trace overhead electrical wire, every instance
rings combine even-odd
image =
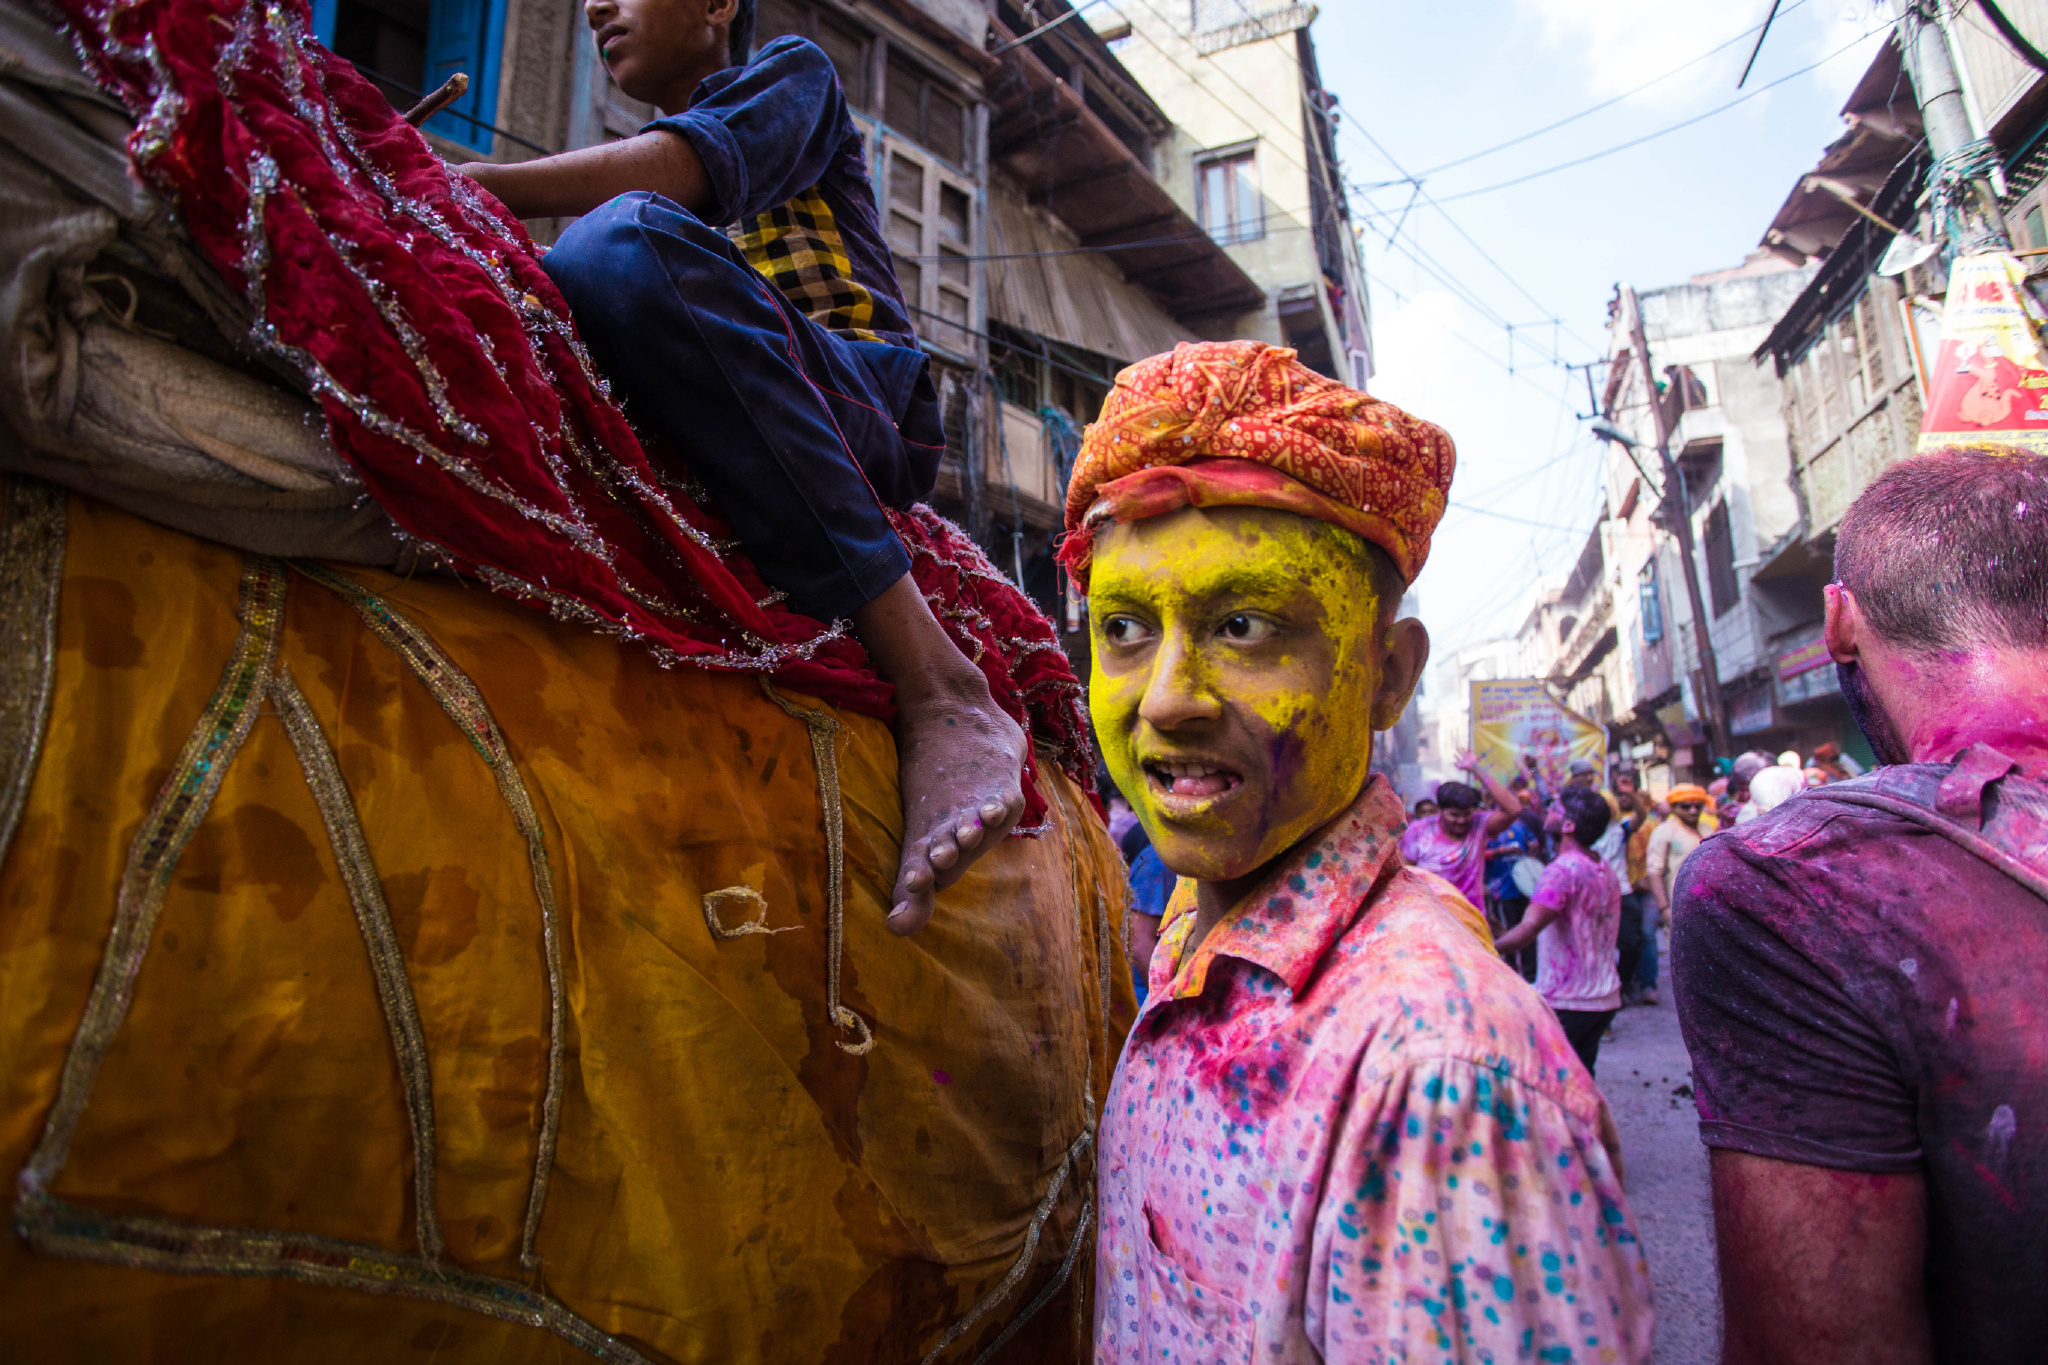
[[[1503,328],[1509,328],[1513,326],[1486,302],[1478,290],[1462,281],[1452,269],[1430,255],[1410,234],[1407,238],[1409,245],[1404,245],[1393,237],[1387,239],[1390,246],[1406,255],[1462,301]],[[1239,91],[1249,103],[1284,125],[1288,120],[1221,65],[1213,69]],[[1198,85],[1202,83],[1201,77],[1190,69],[1148,32],[1142,25],[1136,32],[1158,55],[1191,81]],[[1277,143],[1268,142],[1268,148],[1312,178],[1317,172]],[[1453,332],[1465,343],[1498,367],[1513,375],[1517,374],[1512,368],[1461,333]],[[1161,22],[1172,28],[1174,22],[1150,0],[1137,0]],[[1339,194],[1352,188],[1342,177],[1340,168],[1333,166],[1332,170],[1337,172]],[[1446,220],[1470,241],[1469,235],[1445,214]],[[1563,360],[1554,350],[1548,358],[1554,363],[1562,364]],[[1256,134],[1260,131],[1248,120],[1243,120],[1248,131]],[[1528,291],[1510,277],[1510,282],[1526,296]],[[1489,263],[1506,275],[1505,270],[1488,256]],[[1486,254],[1475,242],[1475,248]],[[1544,307],[1539,301],[1536,306]]]
[[[1018,261],[1159,247],[1215,240],[1208,232],[1174,234],[1114,244],[1022,252],[998,252],[975,254],[946,253],[941,256],[906,257],[921,263],[955,260],[990,262]],[[1493,312],[1476,290],[1457,279],[1454,273],[1419,248],[1396,242],[1389,243],[1448,289],[1461,301],[1483,313]],[[1461,333],[1452,334],[1501,370],[1514,374],[1510,366]],[[1312,231],[1312,223],[1261,228],[1268,235],[1293,231]],[[1398,299],[1406,297],[1383,281],[1376,281]],[[1288,156],[1306,174],[1311,173],[1303,163]],[[1192,78],[1194,74],[1181,65],[1182,73]],[[1159,48],[1161,55],[1172,61],[1172,55]],[[1286,154],[1277,145],[1272,150]]]
[[[1691,59],[1615,96],[1554,122],[1494,145],[1417,172],[1417,178],[1426,178],[1524,143],[1616,105],[1694,67],[1760,31],[1765,25],[1759,23]],[[1780,17],[1800,8],[1808,0],[1795,0],[1778,11]],[[1406,183],[1398,181],[1389,184]]]
[[[1564,119],[1479,152],[1473,153],[1419,173],[1410,173],[1362,123],[1355,119],[1345,121],[1340,127],[1348,127],[1367,142],[1377,154],[1404,178],[1371,186],[1352,184],[1347,187],[1362,198],[1366,189],[1397,187],[1404,184],[1412,187],[1411,206],[1418,201],[1434,209],[1457,234],[1523,296],[1538,308],[1548,311],[1547,306],[1489,253],[1444,207],[1444,202],[1429,194],[1423,187],[1422,182],[1439,171],[1475,160],[1526,141],[1617,103],[1658,83],[1693,67],[1768,26],[1767,23],[1753,26],[1681,65],[1673,68],[1623,94]],[[1599,344],[1589,341],[1568,325],[1563,323],[1553,314],[1551,319],[1582,344],[1599,350]],[[1877,31],[1873,28],[1846,47],[1815,64],[1816,66],[1824,64]],[[1774,8],[1774,16],[1780,16],[1800,7],[1807,0],[1793,0],[1792,5]],[[1366,197],[1366,205],[1373,210],[1372,217],[1384,217],[1386,213]],[[1472,191],[1446,197],[1450,199],[1462,198],[1485,191]],[[1495,318],[1504,327],[1514,331],[1515,324],[1510,324],[1496,314]],[[1771,84],[1779,84],[1805,72],[1796,72]],[[1563,364],[1561,356],[1556,355],[1554,346],[1551,359]],[[1750,94],[1759,94],[1772,87],[1767,85]],[[1739,99],[1721,107],[1724,110],[1741,101]],[[1672,131],[1687,125],[1681,124],[1665,131]],[[1710,117],[1717,110],[1698,117]],[[1403,220],[1407,217],[1404,209]]]
[[[1489,253],[1422,186],[1422,177],[1411,176],[1405,183],[1412,185],[1415,196],[1432,208],[1505,280],[1536,307],[1549,315],[1547,320],[1558,322],[1557,314],[1539,299]],[[1387,148],[1358,120],[1352,118],[1344,123],[1366,140],[1380,157],[1404,176],[1409,175]],[[1573,332],[1574,339],[1587,346],[1597,348],[1597,344],[1589,341]],[[1553,356],[1558,362],[1562,363],[1562,356]],[[1511,326],[1502,319],[1503,326]]]
[[[1485,302],[1483,295],[1471,286],[1463,283],[1449,267],[1429,256],[1417,242],[1412,249],[1401,245],[1389,238],[1389,245],[1409,256],[1465,302],[1483,315],[1487,315],[1503,328],[1513,326]],[[1261,110],[1284,126],[1288,121],[1280,112],[1260,98],[1258,94],[1236,78],[1227,68],[1219,65],[1212,69],[1237,89],[1251,105]],[[1135,32],[1164,60],[1197,85],[1203,84],[1201,76],[1190,68],[1141,26]],[[1268,141],[1265,146],[1311,178],[1317,174],[1315,170],[1277,143]],[[1162,23],[1173,28],[1173,21],[1150,0],[1137,0]],[[1334,166],[1330,168],[1336,174],[1340,194],[1351,188],[1343,179],[1340,167]],[[1240,114],[1247,130],[1256,135],[1260,130]],[[1512,373],[1512,369],[1491,355],[1486,355],[1489,360]],[[1548,358],[1561,365],[1562,357],[1553,354]],[[1313,113],[1304,102],[1304,111]],[[1474,348],[1485,354],[1484,350],[1474,344]],[[1421,257],[1429,257],[1425,263]],[[1412,234],[1408,240],[1414,242]]]
[[[1456,649],[1488,631],[1501,613],[1518,605],[1518,600],[1533,590],[1547,574],[1546,565],[1560,553],[1574,553],[1592,527],[1565,527],[1550,519],[1555,515],[1539,504],[1534,517],[1514,519],[1533,524],[1529,545],[1535,582],[1507,572],[1499,585],[1446,626],[1432,624],[1432,633],[1445,649]],[[1567,405],[1561,402],[1550,438],[1550,454],[1541,464],[1482,492],[1480,496],[1496,493],[1574,458],[1599,451],[1601,447],[1577,432],[1567,444],[1563,416]],[[1560,478],[1550,481],[1545,505],[1576,496],[1580,481]],[[1561,387],[1568,393],[1572,379],[1566,374]],[[1447,520],[1439,534],[1460,524]],[[1546,528],[1554,532],[1547,538],[1534,533]],[[1604,466],[1597,462],[1592,472],[1598,474]],[[1479,511],[1476,507],[1456,510]]]
[[[1581,452],[1575,447],[1551,457],[1540,464],[1478,491],[1470,496],[1480,499],[1488,498],[1507,491],[1545,472]]]
[[[1452,500],[1446,502],[1449,509],[1480,515],[1535,528],[1580,535],[1587,529],[1521,517],[1474,505]]]
[[[1531,328],[1546,323],[1563,326],[1556,317],[1548,317],[1533,323],[1512,323],[1483,299],[1476,287],[1469,284],[1450,267],[1420,246],[1411,230],[1397,234],[1379,233],[1389,249],[1404,255],[1452,292],[1453,296],[1509,335],[1511,361],[1513,338],[1518,332],[1526,336]],[[1547,347],[1532,336],[1527,343],[1541,360],[1552,366],[1565,366],[1567,362],[1554,343]],[[1504,268],[1489,258],[1489,262],[1512,282]],[[1365,198],[1355,187],[1347,184],[1346,189],[1360,198]],[[1502,366],[1514,373],[1512,362]],[[1366,206],[1372,207],[1370,199],[1365,199]]]
[[[1499,357],[1491,353],[1465,333],[1453,327],[1443,327],[1443,331],[1473,351],[1490,364],[1501,370],[1511,378],[1520,379],[1529,384],[1546,398],[1560,405],[1561,410],[1572,408],[1569,401],[1551,393],[1537,384],[1534,375],[1526,370],[1513,370]],[[1405,294],[1382,277],[1368,270],[1366,276],[1373,287],[1390,295],[1399,302],[1408,303],[1413,297]]]
[[[1812,72],[1846,54],[1888,25],[1869,30],[1817,61],[1758,87],[1721,105],[1653,132],[1595,152],[1494,184],[1442,196],[1438,203],[1450,203],[1492,193],[1587,164],[1658,139],[1716,116],[1760,96],[1777,87]]]

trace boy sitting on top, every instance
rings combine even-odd
[[[1089,590],[1094,653],[1090,707],[1110,772],[1178,882],[1150,965],[1149,996],[1122,1053],[1097,1138],[1100,1202],[1094,1359],[1101,1362],[1647,1361],[1651,1335],[1648,1273],[1615,1168],[1602,1141],[1606,1105],[1551,1012],[1493,952],[1476,909],[1438,877],[1407,866],[1397,847],[1404,811],[1386,779],[1371,772],[1372,734],[1399,718],[1427,660],[1427,632],[1395,608],[1423,561],[1452,473],[1451,443],[1441,430],[1302,368],[1292,351],[1244,341],[1185,345],[1125,370],[1084,442],[1069,494],[1063,559]]]
[[[653,103],[664,114],[633,138],[516,164],[459,166],[521,218],[581,215],[544,259],[592,354],[622,395],[629,417],[682,452],[766,580],[803,612],[826,621],[848,617],[879,673],[895,686],[905,837],[889,927],[912,933],[931,917],[933,897],[1008,833],[1022,811],[1023,731],[992,703],[985,678],[941,629],[909,574],[909,557],[884,512],[928,497],[945,443],[938,405],[886,248],[859,138],[830,60],[817,46],[793,37],[772,42],[750,61],[754,0],[585,0],[585,13],[613,79],[627,95]],[[721,228],[742,224],[737,245]]]

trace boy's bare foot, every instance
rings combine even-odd
[[[984,675],[958,649],[937,622],[908,574],[854,614],[855,629],[881,674],[897,688],[899,774],[905,833],[888,926],[896,934],[914,933],[932,918],[935,893],[954,884],[974,861],[1005,838],[1023,811],[1021,776],[1026,741],[1022,729],[993,703]]]

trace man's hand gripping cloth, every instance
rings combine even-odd
[[[1096,529],[1105,522],[1138,520],[1190,506],[1249,505],[1277,508],[1335,524],[1386,550],[1405,580],[1412,582],[1426,559],[1433,530],[1443,514],[1456,459],[1452,440],[1442,428],[1305,368],[1292,349],[1251,341],[1187,343],[1122,370],[1097,422],[1088,427],[1068,491],[1061,561],[1085,592]]]
[[[59,0],[90,72],[138,118],[129,146],[134,174],[175,204],[195,244],[254,309],[250,343],[298,374],[324,411],[333,444],[405,535],[505,595],[646,646],[661,662],[756,673],[863,714],[889,718],[892,697],[842,623],[827,625],[780,606],[752,566],[723,540],[728,531],[665,466],[658,471],[592,367],[532,241],[505,208],[445,164],[366,79],[311,38],[306,0]],[[893,517],[936,615],[988,677],[995,700],[1085,786],[1091,770],[1079,690],[1048,623],[954,527],[922,510]],[[1025,826],[1044,812],[1027,759]]]

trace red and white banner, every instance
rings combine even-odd
[[[2043,316],[2024,288],[2025,266],[2010,253],[1991,252],[1957,258],[1952,268],[1938,347],[1927,377],[1928,400],[1918,441],[1921,452],[1946,445],[2014,444],[2048,453],[2048,352],[2044,352],[2038,328]]]

